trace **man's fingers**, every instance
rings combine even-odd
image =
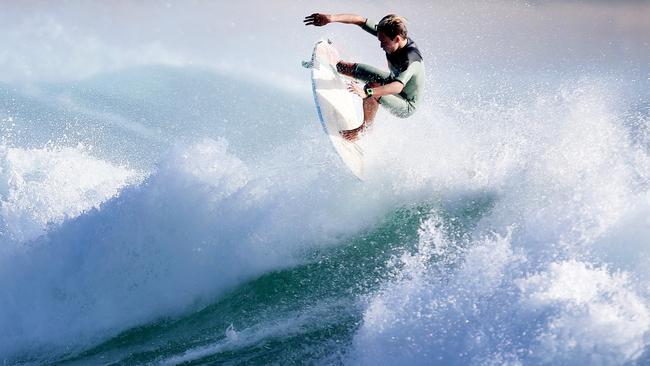
[[[310,21],[314,21],[316,19],[317,15],[315,12],[314,14],[312,14],[308,16],[306,16],[304,20],[305,22]]]

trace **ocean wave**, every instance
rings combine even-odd
[[[356,335],[349,362],[356,364],[496,364],[619,364],[638,361],[647,349],[647,335],[650,330],[650,304],[647,292],[647,271],[640,263],[648,254],[643,215],[650,206],[647,193],[647,147],[632,138],[618,114],[611,109],[613,104],[599,89],[576,87],[551,98],[539,97],[535,107],[525,109],[527,114],[512,113],[511,126],[521,126],[520,134],[491,146],[510,164],[502,165],[498,158],[491,161],[497,172],[476,172],[492,180],[496,198],[492,208],[467,236],[455,236],[435,210],[421,228],[417,254],[405,255],[399,259],[402,268],[397,277],[385,283],[383,289],[368,299],[363,325]],[[440,259],[434,253],[458,253],[452,261]],[[498,172],[499,167],[506,167],[505,175]],[[487,161],[478,166],[489,166]]]
[[[74,148],[66,147],[52,147],[28,149],[9,147],[3,144],[0,148],[0,202],[1,208],[0,225],[3,229],[0,238],[0,243],[6,251],[11,244],[26,242],[44,234],[49,226],[61,224],[64,220],[74,218],[85,212],[98,207],[103,202],[117,195],[123,187],[137,183],[141,178],[141,174],[128,168],[114,165],[90,156],[87,148],[81,145]]]
[[[346,215],[335,214],[337,207],[328,203],[337,196],[336,201],[362,198],[361,192],[325,190],[330,182],[313,180],[319,176],[308,170],[301,176],[271,175],[257,175],[239,159],[228,152],[225,140],[206,140],[198,143],[172,149],[161,160],[156,170],[141,183],[120,187],[118,195],[47,228],[47,234],[22,244],[22,250],[3,254],[0,281],[4,306],[0,319],[0,328],[4,329],[0,342],[0,355],[20,358],[21,354],[60,356],[63,349],[69,352],[85,347],[118,332],[162,317],[173,316],[207,304],[220,294],[249,279],[271,270],[290,266],[301,261],[301,253],[310,248],[332,245],[342,233],[355,231],[373,220],[366,206]],[[366,218],[352,224],[349,215]],[[48,187],[55,196],[60,193],[57,187]],[[313,195],[312,190],[319,187],[323,194]],[[71,170],[65,177],[76,176]]]

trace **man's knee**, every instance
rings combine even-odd
[[[382,86],[382,84],[378,82],[370,82],[365,85],[365,89],[370,88],[375,88],[381,86]]]
[[[341,61],[340,61],[336,64],[336,68],[338,72],[345,75],[352,76],[354,72],[355,66],[357,64]]]

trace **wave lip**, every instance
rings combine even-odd
[[[6,265],[0,268],[0,302],[7,304],[0,316],[0,328],[8,330],[0,335],[0,354],[11,360],[26,355],[30,357],[60,357],[62,352],[74,354],[129,328],[167,317],[173,317],[209,304],[229,289],[264,273],[300,263],[306,249],[332,244],[343,232],[353,232],[373,217],[374,206],[360,206],[344,215],[335,215],[337,207],[333,202],[364,198],[362,192],[334,189],[328,179],[316,180],[313,173],[267,176],[261,171],[253,171],[241,160],[229,152],[227,141],[206,139],[198,143],[173,149],[161,159],[156,170],[139,184],[122,188],[118,195],[93,208],[50,228],[46,234],[31,241],[25,250],[4,256]],[[365,218],[359,222],[349,220],[349,216]]]
[[[25,244],[23,250],[3,253],[3,265],[0,269],[0,300],[5,305],[0,316],[0,355],[12,358],[24,353],[34,357],[82,348],[126,328],[166,315],[175,314],[200,300],[204,296],[210,297],[262,268],[276,264],[271,253],[259,253],[255,240],[245,240],[233,221],[228,222],[229,215],[245,215],[255,199],[244,192],[248,181],[247,169],[240,160],[227,154],[225,143],[209,141],[191,147],[172,151],[156,172],[140,184],[122,187],[118,195],[96,207],[73,206],[59,215],[55,210],[45,211],[47,222],[52,223],[60,216],[62,221],[48,227],[47,233]],[[52,179],[34,179],[38,188],[52,194],[41,199],[32,199],[48,208],[49,200],[79,202],[87,202],[81,183],[68,193]],[[60,169],[63,177],[81,177],[75,154],[63,148],[61,155],[55,152],[53,160],[68,169]],[[117,171],[84,156],[82,162],[105,168],[108,176]],[[118,170],[113,178],[119,182],[122,171]],[[238,201],[238,193],[251,199]],[[94,169],[98,180],[103,169]],[[40,223],[40,215],[30,222]]]

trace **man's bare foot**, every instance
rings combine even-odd
[[[358,139],[360,133],[364,131],[364,127],[363,125],[359,127],[354,129],[349,130],[345,130],[339,131],[343,138],[347,139],[349,141],[354,141]]]

